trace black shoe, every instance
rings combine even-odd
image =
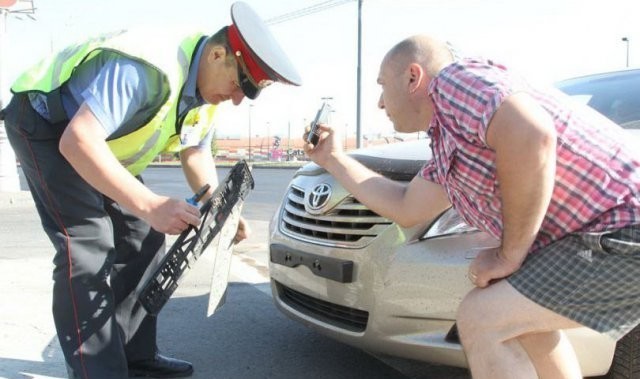
[[[133,362],[128,363],[129,377],[171,378],[187,377],[193,375],[193,368],[192,364],[186,361],[170,358],[158,354],[152,359]]]

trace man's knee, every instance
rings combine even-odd
[[[458,331],[461,341],[464,346],[468,346],[479,338],[483,332],[487,332],[487,321],[486,312],[482,309],[483,305],[479,298],[478,289],[474,289],[465,296],[458,309],[456,319]]]
[[[531,332],[539,332],[543,330],[550,330],[549,326],[554,324],[549,322],[550,315],[556,317],[550,311],[546,311],[539,306],[534,304],[516,291],[509,283],[503,280],[486,288],[471,290],[463,300],[458,310],[457,319],[459,333],[463,344],[471,338],[476,339],[481,339],[492,342],[503,342]]]
[[[503,341],[510,338],[509,335],[514,322],[518,322],[505,304],[509,304],[508,296],[506,296],[504,290],[508,284],[500,282],[483,289],[475,289],[468,293],[461,303],[458,310],[456,319],[459,333],[462,342],[468,344],[472,341],[477,341],[481,340],[486,342],[499,340]]]

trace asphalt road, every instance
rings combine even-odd
[[[466,370],[373,355],[329,339],[283,316],[273,305],[268,280],[267,249],[268,224],[295,170],[257,168],[253,173],[257,185],[245,202],[243,213],[252,226],[252,236],[235,247],[226,304],[209,318],[206,314],[212,261],[205,255],[189,273],[159,316],[158,344],[163,353],[192,361],[195,367],[194,379],[262,379],[266,378],[297,379],[304,377],[316,379],[368,378],[375,379],[469,379]],[[34,206],[27,192],[0,194],[0,378],[14,379],[31,378],[66,378],[63,359],[55,334],[50,312],[51,260],[52,256],[50,244],[41,230]],[[143,175],[147,184],[157,192],[181,198],[190,197],[190,191],[182,179],[181,170],[174,168],[151,168]],[[228,170],[219,168],[219,175],[222,179]]]

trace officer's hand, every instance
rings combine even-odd
[[[158,196],[158,199],[153,204],[147,220],[154,229],[160,232],[170,234],[179,234],[186,229],[190,225],[198,226],[200,223],[200,212],[198,208],[182,200],[178,200],[163,196]]]
[[[251,232],[248,222],[241,216],[239,219],[238,226],[233,242],[236,244],[249,237],[249,236]]]

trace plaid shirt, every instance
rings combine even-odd
[[[578,231],[600,231],[640,223],[640,157],[626,142],[629,138],[624,130],[588,107],[576,103],[567,96],[552,88],[543,92],[531,86],[502,66],[489,61],[469,59],[461,59],[442,70],[427,89],[435,105],[435,114],[429,126],[433,159],[426,163],[419,175],[444,186],[450,201],[466,222],[500,239],[503,230],[500,185],[496,177],[495,152],[487,145],[486,134],[490,120],[502,102],[510,95],[517,92],[527,92],[553,117],[558,136],[555,184],[549,207],[531,251],[536,250],[570,233]]]

